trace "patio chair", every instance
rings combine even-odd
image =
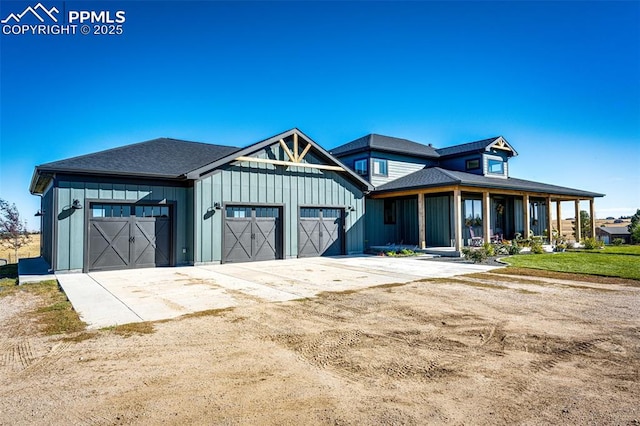
[[[503,238],[502,231],[500,228],[496,228],[495,233],[494,234],[493,230],[490,230],[490,235],[491,235],[490,239],[492,243],[497,243],[502,242]]]
[[[483,242],[483,239],[484,238],[475,236],[475,234],[471,226],[467,227],[469,228],[471,242],[471,246],[478,247],[482,246]]]

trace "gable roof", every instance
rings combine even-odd
[[[43,164],[36,167],[30,189],[32,193],[40,193],[48,183],[49,176],[54,173],[96,174],[118,176],[130,176],[171,179],[185,179],[188,172],[204,164],[209,163],[240,149],[232,146],[218,145],[167,138],[158,138],[152,140],[123,146],[53,162]]]
[[[166,138],[159,138],[143,142],[127,145],[94,153],[43,164],[37,167],[41,170],[70,172],[120,174],[131,174],[158,177],[177,178],[202,165],[239,150],[237,147],[217,145]]]
[[[331,154],[338,156],[342,156],[353,153],[370,150],[375,150],[408,155],[432,158],[438,158],[440,154],[430,145],[426,145],[405,139],[375,134],[369,134],[355,140],[330,150]]]
[[[610,227],[602,226],[598,228],[595,229],[599,229],[604,232],[610,235],[630,235],[630,233],[627,226]]]
[[[517,155],[517,153],[502,136],[498,136],[481,140],[458,145],[437,149],[438,154],[442,157],[452,156],[470,153],[486,151],[493,147],[513,152],[511,155]]]
[[[43,193],[54,173],[86,174],[185,180],[190,179],[197,179],[203,174],[229,162],[233,161],[238,157],[253,153],[296,133],[312,146],[317,154],[329,163],[342,167],[349,178],[363,188],[372,189],[371,185],[299,130],[295,128],[242,148],[187,141],[169,138],[162,138],[114,148],[94,153],[43,164],[36,167],[31,181],[30,190],[33,194]]]
[[[294,128],[250,145],[246,147],[216,160],[191,171],[186,175],[190,179],[198,179],[211,172],[222,165],[229,163],[235,160],[239,157],[246,157],[289,137],[296,134],[314,148],[316,154],[326,161],[327,163],[341,167],[349,178],[356,183],[362,188],[369,190],[373,189],[372,185],[357,174],[350,168],[345,165],[297,128]],[[305,166],[301,162],[300,167]]]
[[[426,188],[453,185],[460,185],[525,191],[546,193],[559,195],[583,197],[603,197],[604,194],[589,192],[581,190],[509,177],[505,179],[483,176],[465,172],[446,170],[439,167],[426,167],[417,171],[376,188],[374,192],[381,193],[409,189]]]

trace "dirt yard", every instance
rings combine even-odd
[[[78,342],[43,336],[27,314],[38,305],[38,297],[23,292],[0,299],[0,425],[214,424],[597,424],[640,425],[640,283],[631,281],[606,284],[504,275],[492,273],[324,295],[316,299],[273,304],[257,303],[247,307],[153,324],[155,332],[124,337],[106,329]]]

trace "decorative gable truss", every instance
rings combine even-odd
[[[345,168],[340,165],[332,164],[328,164],[334,162],[321,162],[317,155],[310,152],[314,144],[296,132],[291,133],[293,134],[281,138],[274,144],[265,148],[258,152],[251,155],[240,155],[233,159],[239,162],[251,162],[276,165],[276,166],[297,167],[344,172]]]
[[[500,151],[506,153],[508,157],[514,156],[518,155],[514,148],[501,136],[500,136],[491,143],[486,146],[485,150],[489,152],[493,150]]]
[[[371,185],[325,150],[310,138],[297,129],[292,129],[237,151],[217,161],[192,171],[186,176],[190,179],[200,179],[214,172],[222,166],[229,165],[244,167],[255,167],[259,165],[269,168],[283,167],[288,171],[291,167],[313,170],[317,173],[328,172],[335,172],[356,183],[359,187],[369,190],[374,189]]]

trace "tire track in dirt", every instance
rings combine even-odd
[[[36,359],[23,369],[20,373],[29,375],[38,372],[43,369],[53,365],[59,361],[63,356],[67,355],[66,351],[73,344],[69,342],[60,342],[55,345],[43,356],[37,359]]]

